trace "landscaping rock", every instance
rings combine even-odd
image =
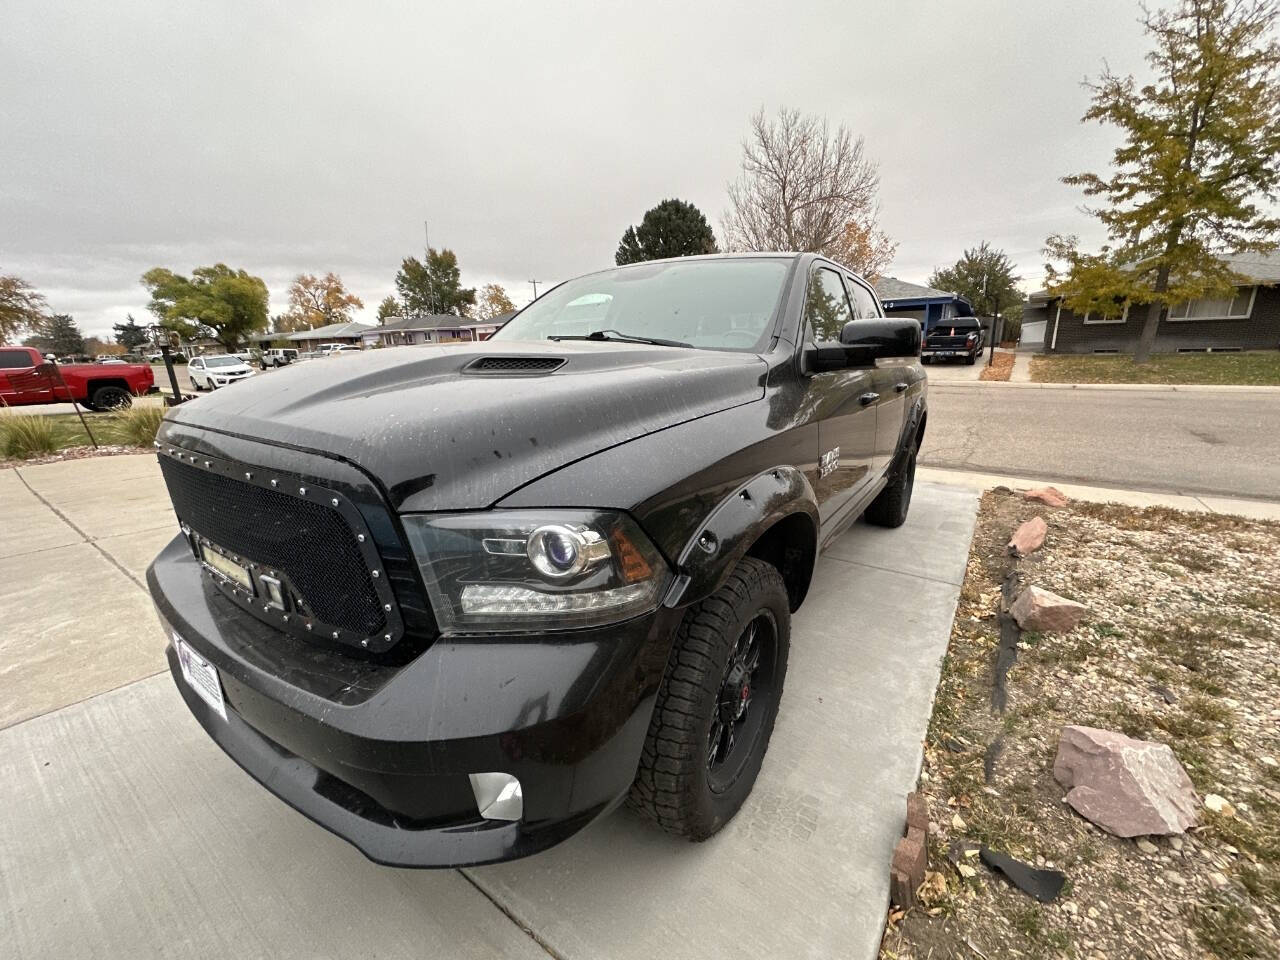
[[[1027,586],[1010,605],[1009,613],[1024,631],[1035,631],[1043,633],[1065,633],[1073,629],[1088,610],[1087,606],[1035,586]]]
[[[1236,813],[1234,806],[1222,796],[1215,794],[1208,794],[1204,799],[1204,806],[1212,812],[1228,817],[1234,817]]]
[[[913,792],[907,795],[907,811],[903,837],[897,842],[891,862],[890,891],[892,903],[907,909],[916,904],[916,892],[925,878],[927,863],[926,838],[929,828],[927,805],[923,795]]]
[[[1061,733],[1053,771],[1055,779],[1069,791],[1065,799],[1078,813],[1116,836],[1130,838],[1139,836],[1179,834],[1198,824],[1198,799],[1190,779],[1168,745],[1132,739],[1120,733],[1082,726],[1065,726]]]
[[[1047,532],[1047,525],[1042,517],[1036,516],[1020,525],[1013,534],[1008,544],[1008,550],[1011,555],[1020,557],[1025,556],[1038,549],[1042,546]]]
[[[1069,503],[1069,499],[1057,489],[1050,486],[1024,491],[1023,496],[1024,500],[1038,501],[1052,507],[1063,507]]]

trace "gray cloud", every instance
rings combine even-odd
[[[99,3],[8,0],[0,46],[0,269],[21,274],[90,332],[101,333],[130,310],[143,320],[145,297],[136,278],[151,265],[185,269],[220,260],[261,274],[271,287],[275,311],[293,274],[336,269],[371,308],[389,292],[400,257],[421,250],[423,218],[430,219],[432,242],[457,251],[468,283],[502,281],[520,302],[529,296],[528,278],[555,280],[610,263],[620,232],[659,199],[674,195],[694,202],[718,225],[750,113],[784,104],[826,115],[862,134],[881,166],[883,225],[901,243],[892,274],[917,281],[983,238],[1006,248],[1034,284],[1044,236],[1062,230],[1098,235],[1058,176],[1106,162],[1108,133],[1078,123],[1087,99],[1078,82],[1107,59],[1118,71],[1142,71],[1137,7],[1126,2],[1019,3],[621,4],[226,3],[189,6],[146,0]]]

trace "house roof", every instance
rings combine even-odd
[[[914,284],[890,277],[880,279],[874,286],[881,301],[926,300],[952,301],[953,300],[966,300],[957,294],[925,286]]]
[[[406,317],[389,318],[381,327],[367,328],[370,332],[391,331],[423,331],[439,329],[470,329],[479,326],[497,326],[498,320],[480,320],[452,315],[423,314]]]
[[[332,324],[290,334],[285,338],[291,341],[304,341],[359,337],[365,331],[371,329],[370,325],[355,321],[347,323]]]
[[[1226,256],[1224,260],[1234,271],[1243,275],[1252,283],[1260,283],[1265,284],[1280,283],[1280,250],[1267,254],[1252,253]],[[1039,289],[1028,295],[1029,302],[1045,302],[1056,298],[1044,289]]]
[[[1233,270],[1246,276],[1251,280],[1258,283],[1280,283],[1280,250],[1269,254],[1263,254],[1251,253],[1225,257],[1226,262]]]

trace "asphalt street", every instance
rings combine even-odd
[[[1146,490],[1280,500],[1280,390],[1232,391],[1068,389],[1033,389],[1004,384],[951,384],[935,382],[930,385],[929,423],[919,462],[927,466]]]

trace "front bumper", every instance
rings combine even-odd
[[[404,867],[452,867],[513,859],[535,853],[563,840],[623,800],[632,782],[679,612],[666,609],[608,628],[534,637],[441,637],[408,663],[357,657],[287,636],[245,614],[213,588],[183,537],[176,537],[148,569],[148,583],[162,621],[218,669],[228,712],[226,722],[184,682],[172,644],[167,651],[171,672],[187,706],[218,745],[265,787],[306,816],[354,844],[375,862]],[[523,793],[523,817],[514,823],[480,818],[467,774],[499,771],[519,778]]]

